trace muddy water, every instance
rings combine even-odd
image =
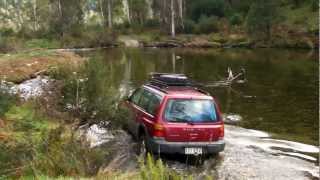
[[[215,96],[225,114],[235,117],[241,117],[241,121],[237,121],[237,126],[226,126],[226,138],[227,145],[225,151],[215,158],[207,158],[203,165],[197,166],[189,165],[184,158],[163,157],[170,167],[184,173],[192,173],[201,179],[202,175],[210,175],[223,179],[291,179],[302,179],[310,177],[319,177],[319,170],[317,157],[319,141],[318,100],[318,64],[316,54],[308,51],[272,50],[265,49],[259,50],[228,49],[222,50],[155,49],[109,49],[94,52],[84,52],[84,56],[101,59],[110,70],[110,74],[105,76],[112,82],[113,88],[118,89],[120,96],[125,96],[133,89],[147,80],[149,72],[163,72],[184,73],[201,83],[206,84],[225,78],[228,66],[232,68],[235,73],[242,67],[246,69],[248,82],[243,84],[233,84],[231,88],[206,88],[211,94]],[[129,151],[130,144],[122,143],[128,150],[119,155],[123,162],[128,157],[134,165],[132,155]]]

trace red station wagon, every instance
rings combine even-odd
[[[144,153],[149,152],[157,154],[163,153],[166,154],[172,154],[176,153],[189,155],[212,154],[217,154],[224,150],[225,144],[223,139],[224,135],[224,125],[219,107],[212,96],[205,92],[195,87],[185,75],[177,74],[153,73],[149,82],[134,91],[132,95],[127,99],[126,104],[133,116],[128,123],[128,129],[139,142],[138,153]]]

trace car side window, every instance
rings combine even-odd
[[[139,102],[139,106],[145,110],[147,111],[149,103],[151,99],[152,95],[152,93],[146,90],[144,90],[142,94],[141,99]]]
[[[156,95],[152,95],[151,99],[148,106],[147,112],[153,115],[155,115],[157,107],[160,105],[161,97]]]
[[[144,89],[140,88],[138,89],[134,92],[130,98],[130,101],[135,104],[138,105],[139,105],[139,103],[141,96],[143,92],[143,90]]]

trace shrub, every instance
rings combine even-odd
[[[72,73],[62,69],[54,73],[55,76],[65,76],[64,85],[62,89],[63,98],[61,104],[78,117],[90,123],[98,123],[102,121],[111,121],[113,126],[121,126],[123,122],[126,118],[126,113],[124,110],[117,107],[117,102],[118,104],[120,98],[116,89],[112,87],[110,75],[111,73],[111,68],[105,62],[103,58],[99,56],[97,56],[86,62],[86,64],[77,72]]]
[[[0,36],[6,37],[11,36],[15,35],[14,34],[14,33],[13,29],[9,28],[1,28],[0,31]]]
[[[102,164],[103,158],[107,153],[107,152],[97,149],[89,149],[87,144],[83,143],[73,134],[71,129],[63,125],[59,126],[55,119],[51,119],[40,112],[36,108],[33,104],[23,104],[25,105],[11,107],[9,111],[5,115],[5,117],[9,122],[5,129],[3,129],[5,134],[10,134],[10,140],[8,137],[8,141],[3,141],[0,144],[0,174],[5,178],[16,178],[29,176],[30,177],[37,177],[40,173],[51,177],[64,176],[86,176],[95,175]]]
[[[198,23],[199,29],[198,28],[199,33],[204,33],[208,34],[206,33],[216,32],[218,29],[218,22],[217,24],[218,18],[214,16],[209,17],[205,16],[201,16],[201,18],[200,18]]]
[[[183,32],[187,34],[191,34],[195,32],[196,26],[196,24],[193,20],[187,19],[185,20],[184,21],[184,27]]]
[[[224,0],[200,0],[198,1],[190,1],[190,3],[188,3],[188,7],[191,7],[187,10],[190,12],[186,13],[195,21],[199,20],[201,17],[202,16],[211,16],[224,17],[225,15],[225,11],[226,5]]]
[[[148,28],[152,28],[159,27],[159,25],[160,25],[158,20],[156,19],[150,19],[146,20],[146,22],[144,24],[144,26]]]
[[[237,14],[233,14],[229,19],[230,23],[233,25],[240,25],[242,23],[242,19],[241,15],[236,13]]]
[[[181,180],[185,179],[184,176],[178,174],[174,171],[169,170],[163,163],[161,159],[159,159],[156,161],[152,158],[150,154],[148,154],[145,162],[142,160],[140,163],[140,179],[144,180],[148,180],[152,179],[153,180],[167,180],[172,179],[177,180]],[[193,178],[191,177],[187,178],[191,180]]]
[[[2,117],[10,108],[11,107],[16,103],[17,99],[15,96],[10,95],[4,87],[3,88],[0,80],[0,117]]]

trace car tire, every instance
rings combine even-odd
[[[140,136],[138,140],[137,151],[137,155],[144,158],[147,157],[148,152],[149,152],[147,148],[146,142],[147,142],[146,136],[143,134],[141,135]]]

